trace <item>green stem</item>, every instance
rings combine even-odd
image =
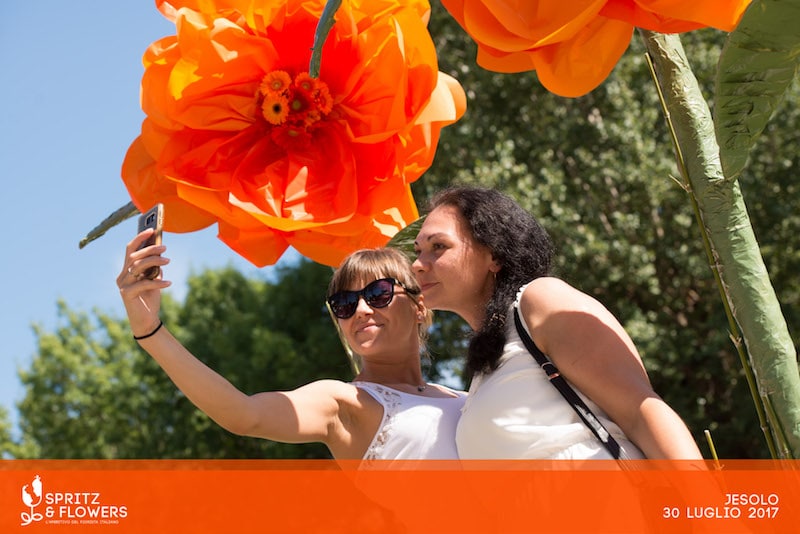
[[[128,202],[126,205],[116,210],[88,233],[79,243],[79,248],[82,249],[89,243],[105,234],[111,228],[136,215],[139,211],[132,202]]]
[[[327,37],[335,22],[334,16],[341,5],[342,0],[328,0],[321,15],[315,32],[313,48],[309,68],[309,75],[313,78],[318,78],[320,73],[322,48],[327,38]]]
[[[682,179],[681,186],[688,194],[700,232],[704,248],[716,283],[720,293],[723,306],[727,319],[730,333],[730,337],[736,349],[743,367],[748,385],[756,410],[760,426],[763,431],[772,457],[777,459],[777,451],[767,416],[758,391],[757,382],[742,342],[738,327],[729,304],[722,279],[713,252],[709,236],[703,221],[701,212],[695,195],[692,189],[686,165],[671,116],[653,62],[653,56],[647,52],[646,57],[652,78],[655,84],[675,153],[677,165]]]
[[[719,459],[717,453],[710,431],[707,428],[704,433],[711,452],[712,458],[714,460],[716,469],[722,469],[719,463]]]
[[[764,428],[773,455],[800,457],[800,373],[798,369],[796,351],[778,300],[769,278],[737,179],[725,176],[720,161],[720,152],[710,111],[689,64],[678,36],[640,30],[646,48],[651,57],[677,144],[680,148],[681,170],[688,179],[702,230],[707,238],[707,254],[710,248],[712,269],[723,294],[723,302],[732,325],[732,338],[744,362],[743,367],[759,393],[755,408],[763,410]],[[763,404],[768,397],[771,407]]]

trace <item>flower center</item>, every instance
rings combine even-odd
[[[328,115],[332,111],[333,100],[326,84],[304,72],[299,74],[293,79],[284,71],[277,70],[269,73],[262,79],[257,95],[261,102],[262,115],[267,122],[275,127],[271,129],[271,137],[279,144],[284,145],[289,142],[294,146],[299,142],[310,142],[311,132],[316,123]]]

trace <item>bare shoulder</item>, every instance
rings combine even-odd
[[[330,379],[322,379],[314,381],[295,389],[293,393],[298,393],[302,395],[312,395],[321,398],[330,398],[334,400],[341,400],[354,398],[359,390],[353,385],[340,380]]]
[[[329,402],[329,409],[337,412],[342,419],[350,419],[360,417],[363,411],[375,408],[378,404],[370,394],[350,383],[332,379],[322,379],[310,383],[297,389],[293,393],[318,403]]]
[[[522,315],[539,347],[554,358],[560,352],[571,351],[575,354],[589,352],[588,347],[596,348],[618,342],[625,344],[627,352],[636,353],[631,340],[618,320],[601,302],[564,281],[556,278],[541,278],[532,282],[523,293],[520,306]],[[578,361],[574,356],[571,361]]]
[[[605,308],[597,300],[561,279],[553,277],[542,277],[534,280],[526,287],[521,299],[521,311],[526,316],[536,316],[567,311],[580,311],[594,313]]]
[[[361,415],[371,404],[367,394],[363,393],[353,384],[333,379],[322,379],[310,383],[286,393],[287,396],[298,409],[304,409],[311,413],[316,413],[327,418],[333,418],[344,423],[358,419]]]

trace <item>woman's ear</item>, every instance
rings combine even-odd
[[[417,297],[417,303],[416,301],[417,309],[417,322],[424,322],[426,318],[428,312],[427,308],[424,303],[424,297],[421,292]]]

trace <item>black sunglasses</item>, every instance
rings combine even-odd
[[[358,306],[358,301],[362,297],[369,306],[373,308],[384,308],[390,304],[394,295],[394,286],[399,285],[409,293],[416,293],[407,288],[400,282],[393,278],[384,278],[373,281],[360,290],[356,291],[339,291],[328,297],[327,301],[333,313],[337,318],[346,319],[353,316]]]

